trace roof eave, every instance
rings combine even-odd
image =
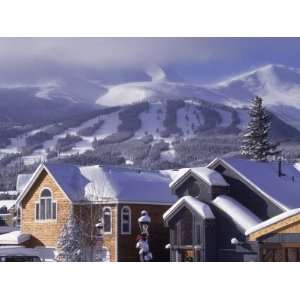
[[[66,198],[72,203],[74,203],[73,202],[62,188],[58,183],[53,175],[43,162],[42,164],[39,165],[39,166],[33,174],[32,176],[26,185],[24,189],[18,197],[16,203],[19,206],[35,182],[42,172],[44,169],[47,173],[59,188]]]

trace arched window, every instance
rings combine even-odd
[[[121,212],[121,234],[131,234],[131,209],[127,206],[123,206]]]
[[[103,230],[106,234],[112,233],[112,212],[110,207],[104,207],[103,210],[103,221],[104,225]]]
[[[55,220],[57,216],[57,205],[52,196],[52,193],[50,189],[46,188],[41,191],[39,202],[36,203],[35,211],[36,219],[37,220]]]

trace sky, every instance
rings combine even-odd
[[[30,82],[63,76],[68,73],[100,77],[111,72],[115,74],[123,70],[142,70],[151,65],[160,65],[170,72],[175,73],[182,79],[186,81],[202,83],[212,83],[266,64],[282,64],[300,68],[300,38],[0,38],[0,67],[2,71],[0,75],[0,82],[5,83]]]

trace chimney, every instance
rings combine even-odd
[[[283,175],[282,172],[282,162],[281,158],[279,158],[278,163],[278,177],[281,177]]]

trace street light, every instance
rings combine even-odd
[[[136,247],[139,251],[139,257],[141,262],[148,262],[152,260],[153,258],[149,248],[148,238],[149,236],[149,227],[151,222],[151,218],[146,210],[141,210],[141,215],[138,219],[139,226],[140,228],[141,234],[136,245]]]
[[[151,221],[151,219],[147,211],[146,210],[142,210],[141,212],[141,216],[138,220],[139,225],[141,233],[142,234],[146,234],[148,237],[149,233],[149,228]]]
[[[104,228],[102,220],[101,219],[98,221],[100,222],[95,225],[96,231],[96,237],[97,239],[102,238],[103,234],[103,228]]]

